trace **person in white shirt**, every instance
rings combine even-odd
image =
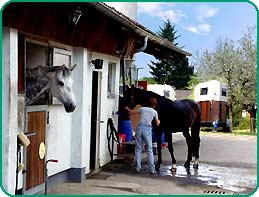
[[[135,169],[137,173],[140,172],[141,168],[142,153],[143,141],[145,142],[146,146],[146,151],[148,156],[148,160],[149,168],[151,174],[155,174],[155,168],[153,152],[152,143],[152,122],[154,118],[156,124],[158,125],[160,124],[160,120],[158,119],[158,115],[156,110],[154,110],[154,109],[157,104],[157,99],[153,97],[149,98],[149,99],[147,103],[147,107],[140,107],[140,108],[136,110],[132,110],[127,107],[126,108],[129,112],[130,115],[135,113],[139,113],[140,114],[140,118],[136,129],[136,139],[135,160]]]

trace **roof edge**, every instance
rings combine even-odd
[[[126,16],[120,12],[105,4],[106,3],[98,2],[86,2],[86,3],[100,11],[106,14],[112,18],[123,24],[141,36],[146,37],[144,36],[148,36],[149,39],[158,43],[168,48],[176,51],[177,52],[187,56],[191,56],[192,54],[188,52],[177,47],[168,41],[156,35],[151,31],[135,21]]]

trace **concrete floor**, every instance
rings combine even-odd
[[[113,164],[108,166],[100,172],[88,178],[82,183],[66,183],[58,186],[49,190],[48,194],[191,194],[204,194],[205,191],[214,190],[221,191],[214,187],[209,187],[205,186],[197,187],[190,185],[180,184],[170,177],[161,177],[158,175],[149,175],[147,168],[140,173],[136,174],[134,171],[132,166],[130,165]],[[144,165],[147,166],[144,161]]]
[[[178,168],[176,173],[172,174],[170,170],[170,156],[167,149],[163,149],[163,162],[159,173],[154,175],[149,174],[145,152],[143,155],[143,164],[141,173],[135,173],[133,164],[110,164],[104,167],[102,171],[89,177],[82,183],[65,183],[49,190],[48,194],[174,194],[172,195],[181,194],[189,195],[196,194],[250,194],[256,186],[256,168],[257,164],[256,149],[256,137],[246,136],[236,136],[211,134],[202,136],[200,159],[200,168],[196,172],[192,167],[188,173],[182,165],[185,160],[187,152],[185,141],[181,135],[173,135],[174,142],[175,154],[177,161]]]

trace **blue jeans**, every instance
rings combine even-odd
[[[136,140],[135,159],[135,168],[137,172],[139,172],[141,168],[142,152],[143,145],[143,141],[144,141],[146,145],[146,149],[148,157],[148,163],[150,172],[155,172],[154,158],[153,154],[152,143],[152,127],[146,125],[140,124],[138,124],[136,131]]]

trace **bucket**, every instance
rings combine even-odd
[[[156,141],[156,137],[153,131],[152,133],[152,142],[156,142],[157,140]],[[162,144],[166,143],[164,141],[164,132],[162,132],[161,139],[161,144]]]
[[[132,130],[131,121],[129,120],[121,120],[119,121],[118,130],[120,134],[124,134],[126,135],[125,142],[132,141]]]
[[[120,143],[125,143],[126,135],[127,134],[118,134]]]
[[[165,138],[164,133],[163,131],[161,138],[161,146],[162,148],[166,148]]]
[[[161,144],[164,144],[164,140],[165,142],[164,137],[164,132],[162,132],[161,139]]]

